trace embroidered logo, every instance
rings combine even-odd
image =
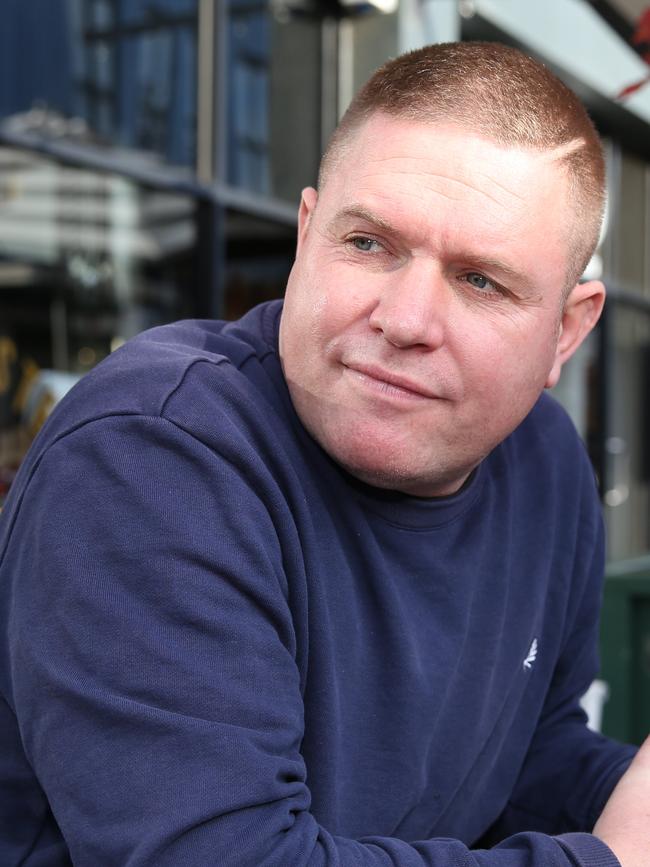
[[[529,651],[526,657],[523,662],[523,668],[526,670],[530,670],[537,657],[538,649],[538,641],[536,637],[532,643]]]

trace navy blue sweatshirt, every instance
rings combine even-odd
[[[544,396],[518,429],[486,459],[456,496],[428,500],[377,490],[348,477],[310,438],[293,411],[277,355],[278,302],[257,308],[238,323],[182,323],[149,331],[123,347],[82,380],[52,415],[21,468],[0,524],[0,618],[4,643],[0,657],[0,861],[3,867],[57,867],[71,863],[93,867],[230,867],[335,867],[615,867],[610,849],[588,833],[633,752],[587,730],[578,701],[597,671],[596,645],[603,549],[601,522],[590,463],[563,410]]]

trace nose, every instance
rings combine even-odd
[[[369,324],[372,329],[382,333],[387,341],[398,348],[419,347],[433,350],[443,343],[448,300],[447,291],[443,277],[434,265],[414,258],[409,263],[393,273],[389,282],[383,289],[378,300],[369,317]]]

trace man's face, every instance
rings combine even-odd
[[[576,348],[570,341],[575,322],[562,319],[562,298],[568,262],[567,180],[554,154],[504,148],[458,127],[434,125],[375,115],[354,136],[320,193],[306,189],[300,209],[298,253],[288,284],[280,332],[280,356],[293,403],[305,426],[331,457],[364,482],[421,496],[441,496],[457,491],[474,467],[528,414],[545,385],[555,384],[562,361]],[[590,306],[593,322],[601,309]]]

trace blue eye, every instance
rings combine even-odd
[[[494,285],[485,276],[479,273],[474,272],[467,274],[466,279],[474,287],[478,289],[482,290]]]
[[[352,243],[356,249],[362,252],[371,252],[379,248],[378,242],[370,238],[360,236],[352,239]]]

